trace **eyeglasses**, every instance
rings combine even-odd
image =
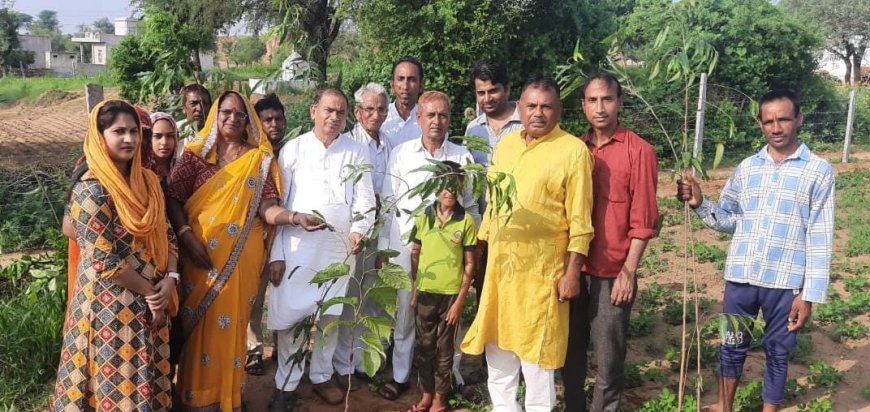
[[[385,115],[388,111],[388,109],[384,107],[359,106],[359,107],[362,111],[368,115],[371,115],[376,113],[380,115]]]
[[[219,110],[219,112],[222,116],[227,117],[233,117],[238,120],[245,120],[249,117],[248,116],[245,112],[234,111],[230,109],[221,109],[223,110]]]

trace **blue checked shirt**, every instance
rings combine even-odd
[[[828,162],[813,154],[805,144],[801,144],[797,151],[777,166],[767,152],[767,146],[738,165],[724,187],[718,203],[714,204],[705,198],[695,211],[705,224],[719,231],[733,233],[725,266],[725,280],[776,289],[803,289],[803,301],[824,303],[829,280],[833,241],[834,219],[834,172]]]

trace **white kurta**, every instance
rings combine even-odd
[[[375,202],[370,173],[366,173],[355,184],[353,179],[344,181],[349,171],[344,166],[370,164],[368,149],[345,136],[339,136],[329,147],[325,147],[312,131],[286,143],[278,159],[283,185],[282,197],[285,207],[298,212],[311,213],[316,210],[335,228],[335,233],[328,230],[308,232],[296,226],[281,226],[271,248],[270,262],[285,260],[286,270],[281,285],[272,288],[269,304],[268,328],[274,330],[287,329],[315,312],[318,301],[345,295],[348,282],[348,276],[331,285],[325,283],[321,288],[310,283],[315,273],[333,263],[345,261],[351,249],[347,237],[352,231],[366,235],[373,223]],[[326,310],[325,315],[340,315],[344,306],[336,305]],[[346,260],[353,274],[355,257]],[[365,217],[354,222],[352,217],[357,214]]]
[[[392,148],[394,148],[407,141],[417,138],[422,135],[422,130],[417,121],[417,112],[418,108],[415,104],[407,119],[402,119],[393,101],[389,106],[387,118],[381,126],[381,135],[383,139],[387,140]]]

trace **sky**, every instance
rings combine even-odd
[[[61,27],[61,31],[68,34],[76,32],[76,27],[82,24],[90,24],[102,17],[107,17],[111,21],[118,17],[128,17],[134,9],[130,6],[129,0],[14,0],[13,10],[35,16],[42,10],[52,10],[57,11]]]

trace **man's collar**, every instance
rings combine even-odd
[[[415,151],[424,151],[428,153],[428,152],[423,144],[423,137],[421,134],[418,138],[414,139],[414,147]],[[437,149],[435,150],[444,150],[448,142],[447,138],[445,138],[442,142],[441,146]]]
[[[628,131],[620,122],[617,127],[613,134],[612,139],[622,143],[626,140],[626,136]],[[591,126],[581,137],[581,141],[582,140],[590,145],[592,142],[592,136],[594,136],[594,130]]]
[[[376,141],[367,130],[366,131],[359,121],[357,122],[352,133],[356,133],[359,136],[366,137],[366,144],[375,143],[376,147],[379,148],[384,147],[385,141],[382,137]]]
[[[550,139],[563,133],[563,132],[558,123],[552,130],[545,135],[534,139],[529,143],[529,147],[537,142],[539,142]],[[524,141],[527,135],[527,131],[524,127],[518,134],[519,138]]]
[[[806,161],[810,160],[811,153],[809,149],[806,144],[801,141],[799,147],[791,154],[784,159],[784,161],[788,160],[799,159]],[[761,149],[756,155],[758,157],[765,160],[769,160],[773,163],[773,159],[769,152],[768,153],[769,144],[765,144]]]
[[[394,100],[388,107],[388,118],[395,117],[401,120],[401,117],[396,106],[396,102]],[[406,122],[416,118],[417,109],[418,105],[415,103],[414,107],[411,110],[407,119],[402,120]]]

